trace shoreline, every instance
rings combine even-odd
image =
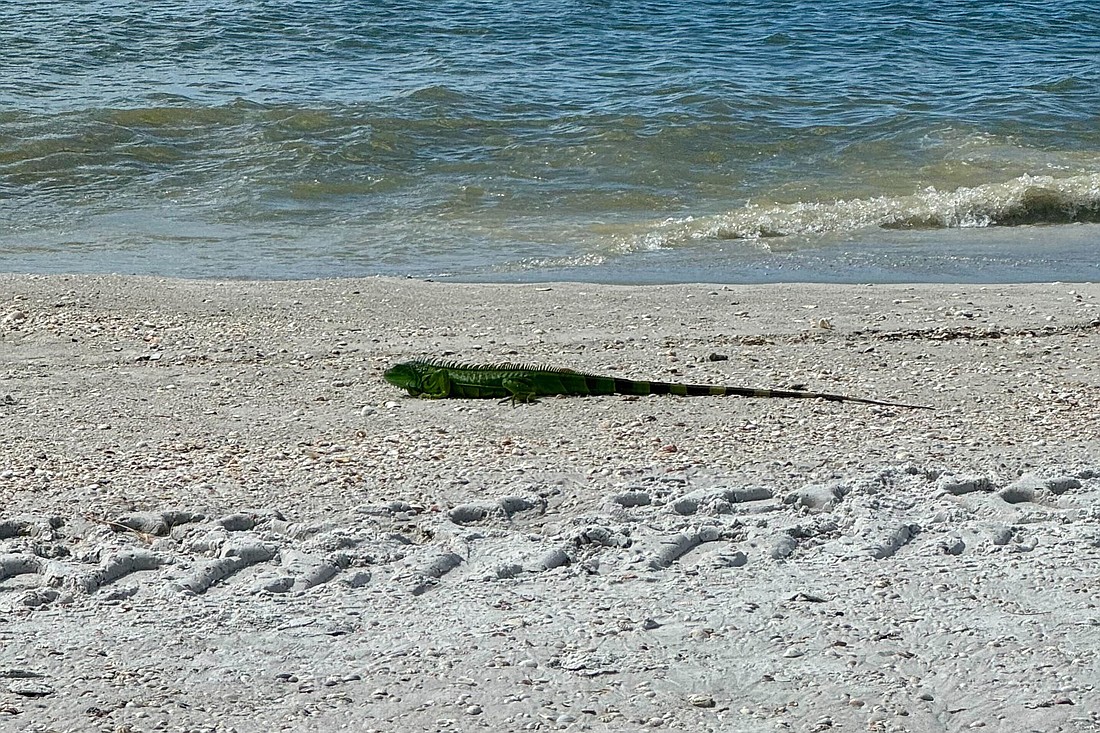
[[[924,731],[1010,724],[1076,732],[1099,724],[1095,704],[1100,616],[1092,596],[1100,560],[1100,285],[597,285],[581,283],[471,284],[377,278],[311,281],[198,281],[140,277],[0,275],[0,415],[0,544],[0,667],[29,673],[0,686],[0,723],[74,729],[97,724],[86,710],[131,729],[328,730],[340,724],[390,729],[751,730],[778,725]],[[389,364],[426,355],[475,362],[523,361],[639,379],[811,390],[932,405],[931,412],[814,400],[649,397],[553,398],[515,408],[495,401],[409,400],[380,379]]]

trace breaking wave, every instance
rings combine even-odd
[[[764,205],[751,203],[740,209],[714,216],[668,220],[637,238],[630,249],[660,249],[702,240],[731,239],[758,240],[768,238],[796,236],[834,235],[874,228],[897,230],[918,230],[1100,222],[1100,172],[1063,178],[1024,175],[1006,182],[945,191],[929,188],[913,195],[894,197],[887,196],[837,201]]]

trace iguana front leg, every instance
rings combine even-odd
[[[524,377],[508,377],[502,380],[502,386],[510,393],[511,397],[506,399],[514,405],[517,402],[524,403],[537,403],[535,386],[531,379]]]
[[[436,370],[425,376],[421,382],[421,393],[417,396],[425,398],[434,399],[447,398],[451,393],[452,386],[450,377],[444,369]]]

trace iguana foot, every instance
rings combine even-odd
[[[499,401],[499,404],[511,403],[514,408],[518,404],[536,404],[540,401],[531,395],[513,395]]]

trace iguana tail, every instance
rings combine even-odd
[[[764,389],[730,386],[712,386],[607,378],[608,382],[614,383],[612,392],[631,395],[668,394],[684,396],[738,396],[758,398],[783,398],[820,399],[842,402],[856,402],[868,404],[916,409],[933,409],[928,406],[887,401],[833,394],[796,390]]]

